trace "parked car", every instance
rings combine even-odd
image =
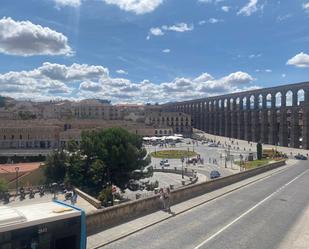
[[[166,162],[162,165],[165,167],[169,167],[171,165],[167,162]]]
[[[295,159],[300,160],[307,160],[307,157],[301,154],[299,154],[295,156]]]
[[[197,161],[197,158],[190,158],[189,160],[188,158],[188,162],[189,164],[193,163],[197,163],[198,159]]]
[[[164,159],[160,161],[160,166],[164,166],[165,163],[168,163],[168,160],[166,159]]]
[[[221,176],[219,172],[220,171],[214,170],[212,172],[211,170],[210,177],[212,179],[219,178]]]
[[[214,143],[212,143],[207,146],[209,147],[218,147],[218,145]]]

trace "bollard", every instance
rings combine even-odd
[[[116,199],[114,201],[114,205],[119,205],[120,204],[120,200]]]

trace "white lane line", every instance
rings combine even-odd
[[[194,247],[194,249],[198,249],[200,248],[213,239],[230,227],[235,223],[237,222],[245,216],[252,212],[254,210],[265,202],[271,198],[279,192],[298,179],[309,171],[309,169],[307,169],[307,170],[297,176],[287,183],[282,186],[274,192],[258,203],[242,214],[237,218],[222,228],[214,234],[208,238],[198,245],[199,246]]]

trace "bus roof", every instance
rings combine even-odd
[[[44,203],[22,206],[16,207],[4,206],[0,206],[0,233],[17,229],[23,228],[55,221],[75,217],[80,216],[81,212],[73,208],[70,208],[54,202],[47,202],[49,203]]]

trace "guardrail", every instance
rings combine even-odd
[[[81,190],[75,187],[74,188],[77,194],[88,202],[96,208],[99,209],[102,207],[101,204],[101,202],[93,197],[87,194]]]

